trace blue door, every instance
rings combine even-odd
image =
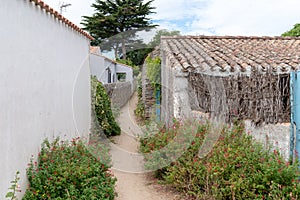
[[[295,160],[297,156],[299,159],[300,152],[300,71],[294,72],[294,71],[290,73],[290,89],[291,109],[291,124],[290,145],[290,155],[293,160]]]

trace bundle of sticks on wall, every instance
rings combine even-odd
[[[275,74],[271,72],[262,73],[260,72],[252,72],[251,75],[246,75],[242,74],[238,75],[220,76],[216,76],[198,73],[190,73],[189,76],[190,92],[192,109],[198,111],[217,115],[222,113],[225,117],[227,122],[232,122],[235,120],[251,120],[256,125],[267,124],[286,123],[290,121],[290,89],[289,74]]]

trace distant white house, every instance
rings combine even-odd
[[[98,80],[104,84],[119,82],[133,82],[133,71],[132,67],[124,64],[119,63],[106,57],[102,55],[101,56],[100,48],[98,47],[90,47],[90,61],[91,73],[92,75],[97,77]]]
[[[0,199],[4,199],[17,170],[21,172],[20,183],[22,191],[26,191],[26,169],[32,155],[36,158],[41,144],[46,137],[50,139],[59,136],[63,139],[70,139],[76,137],[88,137],[91,119],[89,51],[89,45],[92,37],[40,0],[9,0],[1,2],[0,11],[1,34],[0,41],[1,46],[0,51],[0,91],[1,95],[0,102],[1,111],[0,118]]]

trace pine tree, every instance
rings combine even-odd
[[[154,7],[150,6],[153,0],[151,0],[145,3],[141,0],[96,0],[96,2],[91,6],[95,9],[95,13],[91,16],[83,16],[83,20],[81,24],[84,26],[84,30],[88,31],[95,39],[92,44],[95,45],[100,45],[105,39],[110,38],[113,36],[120,38],[114,44],[115,48],[121,46],[123,59],[126,59],[126,41],[136,36],[132,31],[142,28],[149,28],[157,26],[153,25],[148,17],[150,14],[154,13],[153,11]],[[130,35],[126,37],[126,32],[131,31]]]

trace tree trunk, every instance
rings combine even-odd
[[[122,59],[126,60],[126,53],[125,40],[124,36],[122,36]]]

